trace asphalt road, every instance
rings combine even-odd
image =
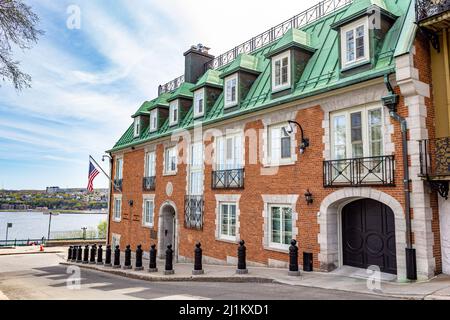
[[[100,272],[81,269],[70,269],[66,266],[58,265],[62,260],[60,256],[52,253],[46,254],[34,254],[10,256],[0,256],[0,290],[6,298],[13,300],[18,299],[34,299],[65,300],[80,299],[84,300],[97,299],[103,300],[128,299],[195,300],[199,299],[230,300],[247,300],[251,299],[264,300],[321,300],[325,299],[352,300],[362,300],[387,299],[378,296],[312,288],[274,284],[240,283],[211,283],[189,282],[150,282],[131,279]]]

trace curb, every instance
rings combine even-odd
[[[143,270],[142,274],[130,273],[120,269],[99,269],[94,266],[78,264],[74,264],[65,262],[60,262],[60,265],[71,266],[79,266],[80,268],[87,269],[95,271],[117,275],[139,280],[143,280],[153,282],[184,282],[188,281],[203,282],[217,282],[240,283],[276,283],[283,284],[273,279],[261,277],[244,276],[230,277],[226,277],[196,276],[173,277],[167,276],[148,276],[147,272]]]

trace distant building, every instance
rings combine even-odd
[[[60,192],[60,188],[57,186],[53,186],[51,187],[47,187],[46,189],[46,193],[51,194],[57,193]]]

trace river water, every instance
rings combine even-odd
[[[21,239],[39,239],[43,237],[47,238],[49,221],[49,215],[46,215],[40,212],[0,212],[0,240],[5,240],[6,236],[6,229],[7,223],[11,223],[14,225],[8,231],[8,240]],[[52,216],[51,223],[51,233],[79,231],[85,226],[88,230],[96,230],[99,223],[107,220],[107,214],[72,214],[66,213]]]

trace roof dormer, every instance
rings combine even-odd
[[[223,72],[220,76],[220,78],[224,79],[224,110],[227,111],[234,110],[247,95],[254,82],[261,73],[262,71],[262,59],[254,56],[242,53],[238,56]]]
[[[310,35],[306,32],[293,28],[292,28],[282,37],[266,55],[266,58],[271,59],[271,81],[272,95],[283,95],[291,92],[294,88],[295,83],[299,80],[309,60],[316,50],[311,46]]]
[[[170,97],[167,101],[169,104],[169,126],[174,126],[178,125],[188,112],[192,105],[193,98],[193,94],[191,90],[195,85],[191,83],[185,82],[179,86],[180,87],[173,92]]]
[[[370,69],[375,65],[377,57],[376,52],[379,52],[383,44],[386,35],[397,18],[396,14],[389,11],[387,6],[384,0],[355,0],[353,2],[338,21],[331,25],[332,29],[336,30],[339,34],[340,66],[341,73],[344,75],[348,74],[350,75],[365,70]]]
[[[194,120],[202,117],[209,112],[209,111],[214,105],[223,90],[223,85],[224,81],[220,77],[220,72],[216,70],[210,69],[203,75],[191,90],[194,94],[193,105]]]
[[[155,99],[149,102],[144,103],[141,114],[147,115],[149,118],[149,132],[152,133],[157,132],[168,118],[169,108],[169,104],[166,100],[170,97],[170,93],[163,93]]]

